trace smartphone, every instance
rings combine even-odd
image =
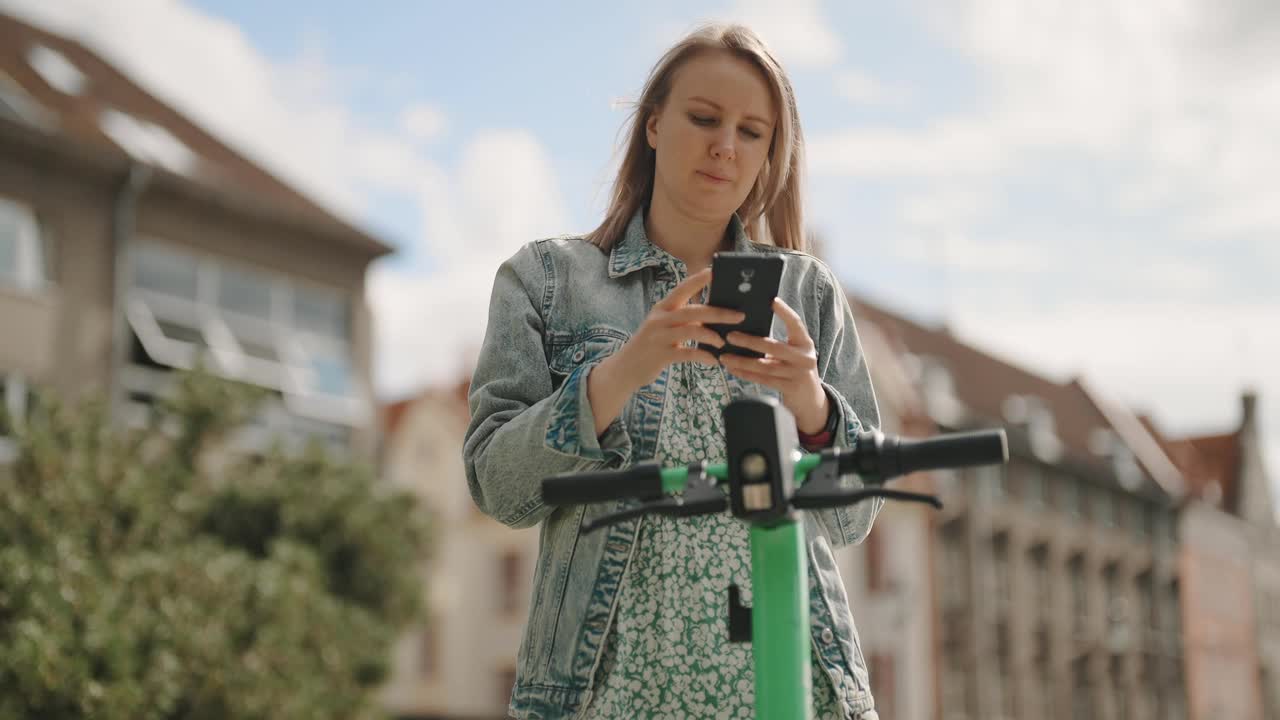
[[[739,324],[707,324],[724,339],[732,330],[763,337],[770,335],[774,314],[772,303],[778,292],[784,265],[783,256],[750,252],[718,252],[713,256],[711,285],[707,304],[742,311],[747,317]],[[722,349],[700,343],[699,347],[718,357],[723,352],[757,358],[764,357],[760,352],[726,343]]]

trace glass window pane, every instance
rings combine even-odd
[[[222,266],[218,268],[218,286],[217,301],[220,307],[226,310],[266,320],[271,319],[271,278],[266,274],[234,267]]]
[[[207,347],[203,334],[200,329],[164,320],[157,319],[157,323],[164,336],[168,339],[192,344],[201,347]]]
[[[340,292],[296,285],[293,292],[293,323],[295,328],[332,337],[346,339],[349,335],[349,306],[347,296]]]
[[[311,390],[316,393],[333,396],[346,397],[354,395],[354,384],[350,364],[345,358],[331,354],[313,354],[310,358],[309,367],[312,373],[311,380]]]
[[[0,202],[0,279],[8,281],[16,280],[18,275],[18,246],[20,231],[16,216],[8,210],[7,204]]]
[[[193,256],[171,250],[149,245],[136,247],[134,254],[134,282],[137,287],[195,301],[197,297],[197,259]]]

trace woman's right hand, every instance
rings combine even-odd
[[[689,302],[711,281],[711,269],[707,268],[688,277],[653,307],[628,342],[593,369],[588,377],[588,395],[595,418],[597,436],[616,418],[632,393],[657,379],[666,367],[677,362],[692,361],[711,366],[719,364],[717,358],[708,351],[686,344],[690,342],[722,347],[725,343],[718,333],[706,327],[707,323],[738,324],[746,318],[740,311]]]
[[[618,370],[617,379],[632,392],[656,380],[666,367],[677,362],[691,361],[713,366],[719,363],[712,353],[696,347],[697,342],[721,348],[725,342],[718,333],[707,327],[708,323],[738,324],[745,319],[744,312],[689,302],[711,281],[711,269],[707,268],[690,276],[674,288],[668,296],[657,302],[628,342],[613,356]]]

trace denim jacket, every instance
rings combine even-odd
[[[542,525],[531,607],[520,650],[510,711],[517,718],[571,718],[587,705],[622,581],[644,518],[636,519],[587,534],[580,533],[582,518],[620,509],[633,501],[567,508],[549,508],[540,499],[540,480],[556,473],[625,467],[654,456],[669,391],[666,372],[631,396],[618,418],[597,438],[586,382],[592,367],[625,344],[657,300],[654,278],[670,272],[678,282],[686,277],[685,264],[648,240],[640,210],[610,253],[575,236],[540,240],[527,244],[499,267],[493,287],[488,326],[469,394],[471,416],[463,451],[469,490],[480,510],[511,527]],[[782,253],[785,263],[779,296],[800,314],[817,348],[819,373],[840,417],[834,444],[847,447],[859,430],[879,427],[878,409],[848,302],[828,266],[808,254],[750,242],[736,216],[729,226],[738,252]],[[867,670],[847,598],[834,562],[832,548],[863,541],[883,501],[876,500],[847,508],[803,513],[810,573],[811,635],[821,670],[830,678],[849,718],[875,719]],[[726,375],[732,394],[778,395],[774,390]],[[786,326],[776,320],[773,332],[782,337]]]

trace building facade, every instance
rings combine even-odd
[[[215,373],[270,389],[272,397],[255,426],[243,432],[242,441],[253,447],[276,435],[296,441],[320,437],[337,448],[372,453],[375,409],[370,380],[370,318],[364,301],[365,271],[372,260],[391,251],[387,245],[335,217],[156,98],[81,44],[0,14],[0,335],[0,381],[5,405],[19,421],[35,387],[70,398],[91,392],[108,398],[118,421],[136,422],[157,395],[167,392],[173,371],[202,365]],[[0,458],[13,449],[0,438]]]
[[[405,633],[397,646],[394,674],[383,693],[385,707],[401,718],[504,718],[514,680],[516,658],[528,610],[538,550],[538,528],[512,529],[481,513],[469,495],[462,460],[462,445],[469,418],[465,380],[452,387],[434,388],[388,406],[383,412],[384,444],[381,450],[382,474],[389,483],[417,494],[431,510],[434,554],[423,563],[427,616],[425,622]]]
[[[895,344],[924,400],[925,412],[940,432],[1003,426],[1010,440],[1010,464],[934,475],[946,507],[933,520],[932,548],[937,686],[935,716],[943,720],[989,718],[1181,718],[1187,715],[1182,649],[1176,501],[1183,482],[1177,468],[1136,418],[1112,406],[1081,382],[1054,383],[971,347],[941,328],[930,328],[864,301],[854,305],[863,327],[874,326]]]

